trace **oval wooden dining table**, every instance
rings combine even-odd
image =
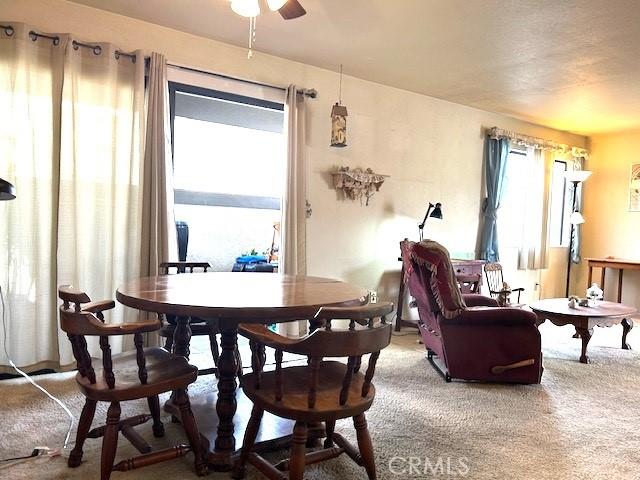
[[[217,416],[211,412],[214,392],[205,399],[192,398],[192,406],[197,419],[200,431],[210,442],[209,463],[218,470],[226,470],[231,467],[237,442],[239,448],[244,425],[239,429],[234,429],[234,418],[238,410],[237,373],[238,367],[235,353],[237,346],[238,324],[243,323],[272,324],[312,318],[321,306],[341,306],[362,303],[368,294],[367,290],[330,278],[263,273],[209,272],[139,278],[128,282],[117,289],[116,298],[122,304],[143,311],[177,315],[177,323],[174,335],[174,353],[188,357],[191,333],[188,318],[193,317],[218,320],[221,336],[221,354],[218,364],[219,378],[215,408]],[[273,427],[272,436],[281,435],[285,430]],[[242,404],[241,418],[251,406]],[[249,401],[243,396],[240,403]]]

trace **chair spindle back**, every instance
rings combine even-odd
[[[488,263],[484,264],[485,275],[487,279],[487,284],[491,294],[494,296],[502,290],[503,281],[503,273],[501,264],[496,262]]]
[[[175,268],[178,274],[187,272],[192,273],[194,272],[194,269],[201,269],[206,273],[212,266],[207,262],[192,262],[182,261],[180,262],[164,262],[159,265],[160,272],[165,275],[169,274],[171,269]]]
[[[308,408],[314,408],[316,404],[319,376],[323,358],[347,357],[347,367],[339,395],[340,406],[347,403],[354,374],[360,370],[363,356],[370,355],[361,392],[361,397],[366,397],[369,393],[380,351],[390,343],[392,326],[387,320],[387,316],[393,309],[393,304],[387,302],[354,307],[322,307],[311,322],[315,329],[307,336],[298,340],[288,340],[275,348],[275,399],[280,402],[285,394],[283,390],[283,351],[308,357]],[[264,366],[264,345],[253,339],[250,343],[252,351],[252,367],[255,373],[256,388],[261,388],[261,373]],[[332,320],[349,320],[348,330],[334,330]]]
[[[105,325],[102,310],[112,309],[116,304],[112,301],[92,302],[87,294],[70,286],[66,285],[58,289],[59,297],[64,302],[60,307],[60,321],[61,329],[66,332],[72,346],[72,350],[80,375],[88,379],[91,384],[96,384],[96,375],[92,363],[85,336],[98,336],[100,348],[102,352],[103,376],[105,382],[110,389],[115,388],[116,381],[114,373],[109,336],[131,334],[125,326]],[[141,330],[133,333],[138,367],[138,374],[141,384],[147,384],[146,361],[144,351],[144,340]],[[160,321],[144,323],[143,331],[154,331],[161,327]]]

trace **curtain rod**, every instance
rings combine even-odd
[[[230,76],[222,74],[180,65],[168,63],[167,65],[173,67],[189,71],[203,74],[217,77],[228,80],[237,81],[249,84],[266,87],[277,89],[282,91],[286,91],[285,87],[249,80]],[[317,91],[314,89],[298,89],[297,93],[313,99],[317,98]]]
[[[60,36],[56,35],[51,35],[30,30],[29,33],[29,38],[34,42],[41,38],[43,38],[51,40],[53,44],[57,46],[60,42]],[[72,40],[72,47],[77,51],[80,47],[84,48],[91,49],[95,55],[100,55],[102,52],[102,47],[99,45],[95,45]],[[136,55],[124,52],[116,49],[114,53],[116,59],[118,59],[122,56],[130,58],[134,64],[136,61]],[[4,30],[5,34],[9,37],[13,36],[15,32],[15,28],[10,25],[0,25],[0,29]]]
[[[588,150],[581,147],[574,146],[556,142],[549,140],[531,136],[512,131],[507,130],[496,127],[492,127],[485,130],[486,132],[492,139],[498,139],[502,138],[510,140],[516,144],[546,150],[555,150],[570,153],[575,157],[588,157]]]

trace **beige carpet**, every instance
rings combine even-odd
[[[383,352],[377,374],[378,397],[368,417],[377,457],[379,479],[441,478],[503,479],[640,479],[640,354],[618,349],[621,328],[597,329],[590,350],[592,365],[578,364],[579,340],[570,339],[570,327],[559,328],[546,324],[542,327],[545,371],[541,386],[509,386],[443,382],[425,361],[423,347],[417,344],[415,335],[394,337],[392,346]],[[0,456],[4,458],[28,454],[35,445],[58,445],[63,439],[67,421],[60,409],[22,380],[0,381]],[[64,458],[40,458],[0,465],[0,479],[98,479],[100,441],[88,440],[85,446],[85,461],[78,469],[68,469]],[[111,478],[195,478],[189,457],[157,465],[128,474],[115,473]],[[306,479],[359,479],[367,477],[344,456],[321,465],[307,468]],[[64,400],[77,416],[83,402],[70,373],[36,377],[44,386]],[[212,379],[205,377],[192,388],[192,395],[212,388]],[[167,441],[182,435],[180,428],[167,422]],[[630,335],[630,344],[640,351],[640,335],[634,330]],[[352,425],[345,420],[337,428],[352,437]],[[123,408],[125,414],[143,410],[143,403]],[[117,458],[131,455],[131,448],[122,447]],[[229,478],[228,474],[212,473],[208,479]],[[259,478],[251,467],[247,479]],[[158,446],[166,440],[149,438]],[[148,424],[140,429],[149,437]],[[106,412],[103,407],[97,413],[99,419]]]

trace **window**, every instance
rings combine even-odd
[[[549,235],[550,246],[568,246],[570,233],[569,214],[570,216],[571,194],[570,189],[567,188],[567,183],[565,177],[565,173],[567,170],[567,162],[556,160],[553,165],[550,192],[550,202]]]
[[[539,269],[544,263],[544,246],[546,242],[545,179],[545,164],[543,152],[530,148],[525,151],[514,149],[510,152],[507,158],[505,173],[503,195],[500,209],[498,213],[498,230],[499,238],[500,258],[506,268]]]
[[[532,188],[532,182],[544,182],[544,178],[538,178],[542,173],[534,164],[533,153],[513,149],[509,154],[507,161],[505,177],[505,183],[498,220],[499,228],[499,243],[501,248],[507,249],[521,246],[526,244],[527,238],[536,227],[531,222],[536,215],[536,209],[532,209],[530,196],[537,190]],[[567,162],[556,159],[553,163],[549,188],[548,233],[549,247],[567,246],[569,242],[570,228],[569,217],[571,212],[572,194],[571,189],[567,187],[565,176],[568,167]],[[538,234],[533,232],[534,236]]]
[[[525,199],[523,192],[527,191],[527,183],[529,180],[527,173],[529,169],[527,167],[527,152],[519,150],[511,150],[507,160],[504,182],[504,187],[499,214],[498,224],[499,230],[499,244],[500,248],[518,248],[522,243],[524,233],[523,214],[526,210]]]
[[[185,221],[189,227],[188,260],[207,261],[218,271],[230,271],[237,256],[252,251],[263,253],[269,249],[273,240],[274,224],[280,221],[281,200],[284,186],[285,148],[283,135],[284,109],[282,104],[199,87],[170,83],[170,88],[176,221]]]

